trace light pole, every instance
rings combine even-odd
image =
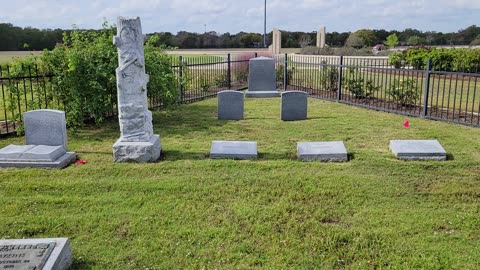
[[[266,45],[266,0],[264,2],[264,27],[263,42],[264,48],[268,47]]]

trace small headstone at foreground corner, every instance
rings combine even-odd
[[[256,159],[258,155],[257,150],[257,142],[251,141],[212,141],[210,153],[210,158],[215,159],[223,158],[230,159]]]
[[[231,90],[226,90],[218,93],[218,120],[242,120],[244,113],[244,93],[242,92]]]
[[[332,141],[328,142],[297,142],[297,155],[300,160],[305,161],[313,161],[336,162],[343,162],[348,161],[348,154],[343,142],[341,141]]]
[[[26,145],[8,145],[0,150],[0,167],[27,168],[25,167],[41,168],[60,169],[66,167],[75,160],[76,156],[75,152],[67,152],[67,139],[65,114],[63,111],[51,110],[34,110],[24,113],[24,124]]]
[[[45,239],[14,239],[0,240],[0,269],[19,270],[64,270],[69,268],[72,263],[72,254],[68,238],[47,238]]]
[[[307,103],[308,105],[307,93],[302,91],[287,91],[282,93],[281,98],[281,120],[286,121],[304,120],[307,119]]]
[[[275,61],[273,58],[263,57],[258,57],[250,60],[249,65],[248,89],[246,92],[246,97],[256,97],[260,98],[265,97],[277,97],[280,95],[276,87],[276,80]]]
[[[389,146],[391,150],[395,155],[398,159],[407,160],[434,160],[443,161],[447,159],[447,153],[441,145],[437,140],[391,140]]]

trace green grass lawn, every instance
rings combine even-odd
[[[39,51],[0,51],[0,64],[5,64],[10,62],[16,59],[17,58],[23,58],[32,55],[39,55],[43,52]]]
[[[336,268],[359,269],[383,268],[406,269],[475,269],[480,262],[480,129],[410,117],[411,128],[401,127],[406,117],[312,99],[309,100],[309,120],[283,123],[279,119],[280,99],[246,99],[244,121],[216,121],[216,98],[205,101],[154,112],[154,125],[163,142],[163,160],[154,164],[117,164],[112,162],[112,145],[119,136],[116,122],[69,132],[69,148],[89,163],[85,165],[72,165],[64,170],[14,169],[0,169],[0,238],[70,237],[74,256],[73,269],[287,269],[327,269]],[[396,160],[388,149],[389,139],[438,139],[450,155],[450,160],[443,162],[422,161],[410,162]],[[352,157],[347,163],[304,163],[296,160],[296,141],[343,140]],[[211,140],[254,140],[258,142],[259,159],[254,161],[208,160]],[[0,147],[13,143],[22,144],[25,138],[0,139]]]

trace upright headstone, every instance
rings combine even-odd
[[[14,239],[0,240],[0,269],[8,269],[49,270],[65,270],[69,268],[72,263],[72,253],[69,242],[67,238],[48,238],[44,239]]]
[[[319,31],[317,33],[317,41],[316,46],[320,48],[324,48],[326,43],[326,28],[325,26],[321,26]]]
[[[272,41],[271,50],[272,54],[280,54],[281,46],[281,32],[277,29],[274,28],[272,32]]]
[[[66,124],[65,111],[43,109],[41,110],[37,110],[29,111],[24,113],[24,124],[26,143],[28,145],[36,145],[57,146],[61,145],[66,152],[67,149],[67,141]]]
[[[307,106],[308,102],[307,97],[307,93],[302,91],[287,91],[282,93],[281,98],[281,120],[286,121],[305,120],[307,117]]]
[[[145,71],[144,48],[144,36],[142,32],[140,18],[128,18],[118,17],[117,26],[117,36],[115,36],[113,41],[118,49],[118,56],[119,66],[116,70],[119,120],[121,136],[113,146],[113,153],[115,162],[153,162],[158,160],[160,156],[161,148],[160,136],[153,134],[152,117],[152,113],[148,110],[147,93],[147,85],[149,78]]]
[[[26,145],[8,145],[0,150],[0,167],[11,167],[22,168],[27,167],[60,169],[65,167],[75,160],[76,156],[75,152],[66,152],[68,148],[67,144],[66,121],[64,112],[56,110],[35,110],[24,113],[24,127],[25,131]]]
[[[242,92],[231,90],[226,90],[218,93],[218,120],[242,120],[244,112],[244,93]]]
[[[277,97],[280,95],[276,88],[275,60],[273,58],[263,57],[258,57],[250,60],[249,65],[248,89],[246,92],[246,97]]]

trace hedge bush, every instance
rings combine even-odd
[[[469,49],[465,48],[453,49],[446,49],[442,48],[419,46],[421,47],[416,47],[403,51],[394,53],[389,55],[390,63],[397,68],[403,68],[408,67],[420,70],[426,69],[427,60],[431,58],[431,70],[438,70],[454,72],[469,72],[467,73],[479,72],[480,58],[480,49]]]
[[[87,120],[91,122],[103,122],[106,116],[116,112],[117,92],[115,70],[118,65],[117,49],[113,44],[112,39],[117,29],[104,23],[102,29],[97,31],[75,29],[68,34],[64,33],[62,43],[57,44],[53,50],[45,50],[40,57],[31,57],[17,60],[11,64],[12,70],[10,77],[18,77],[28,70],[24,66],[36,64],[39,68],[39,72],[52,75],[52,90],[47,99],[52,101],[56,101],[61,105],[56,107],[66,112],[67,123],[68,127],[77,127],[81,125]],[[153,46],[158,40],[158,36],[154,35],[147,40],[145,47],[145,56],[146,72],[150,75],[150,80],[147,86],[149,98],[154,98],[156,104],[169,105],[177,102],[177,83],[175,73],[171,65],[171,59],[164,52],[164,48]],[[15,111],[20,103],[13,99],[9,105],[9,110]],[[29,109],[41,108],[34,102],[28,102]],[[12,84],[9,88],[15,97],[15,91],[22,91]]]

